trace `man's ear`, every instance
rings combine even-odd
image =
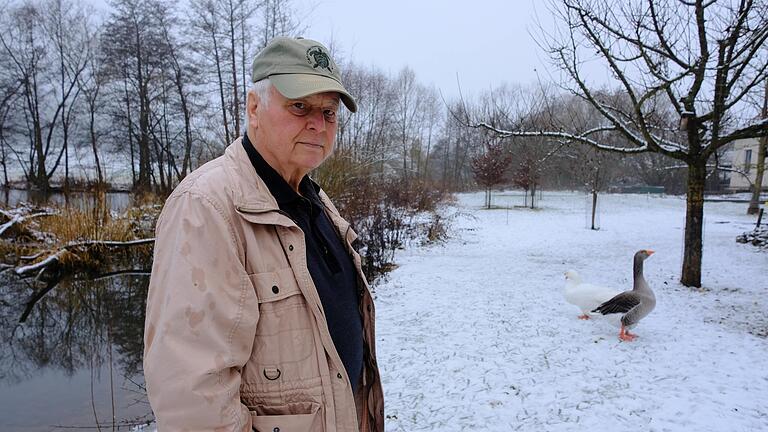
[[[258,128],[258,123],[257,110],[259,103],[259,96],[253,91],[249,91],[247,94],[246,106],[247,116],[247,123],[249,127],[254,128]]]

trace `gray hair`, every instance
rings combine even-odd
[[[253,84],[250,91],[254,93],[258,96],[260,104],[264,105],[264,107],[268,106],[271,98],[271,94],[270,90],[272,85],[268,77],[258,81]]]
[[[248,93],[252,93],[258,97],[258,104],[263,108],[267,108],[269,105],[271,97],[271,90],[272,85],[268,77],[253,83]],[[244,112],[244,117],[243,122],[247,125],[249,121],[247,107],[247,103]]]

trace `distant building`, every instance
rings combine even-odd
[[[736,191],[747,191],[755,181],[759,141],[759,138],[750,138],[750,139],[735,140],[731,151],[732,159],[731,165],[733,169],[743,172],[745,175],[740,174],[732,171],[730,177],[729,189]],[[763,176],[763,191],[768,187],[768,171]],[[749,181],[745,176],[749,176]]]

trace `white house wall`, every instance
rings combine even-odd
[[[732,151],[732,167],[742,172],[746,172],[749,177],[749,181],[743,175],[733,172],[731,173],[730,178],[729,188],[735,190],[746,190],[750,188],[750,184],[755,182],[758,150],[759,140],[756,138],[740,140],[735,141]],[[745,163],[748,150],[751,150],[751,164],[748,170]],[[763,178],[763,189],[768,188],[768,171]]]

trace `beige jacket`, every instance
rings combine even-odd
[[[319,296],[307,268],[303,233],[278,207],[276,202],[254,170],[238,138],[221,156],[188,175],[169,197],[156,226],[157,236],[147,306],[145,329],[144,371],[148,395],[160,432],[197,431],[324,432],[383,431],[383,397],[375,353],[373,304],[357,253],[350,246],[356,235],[324,194],[320,194],[330,218],[344,239],[358,270],[361,312],[364,325],[364,371],[358,394],[354,396],[343,365],[332,342]]]

